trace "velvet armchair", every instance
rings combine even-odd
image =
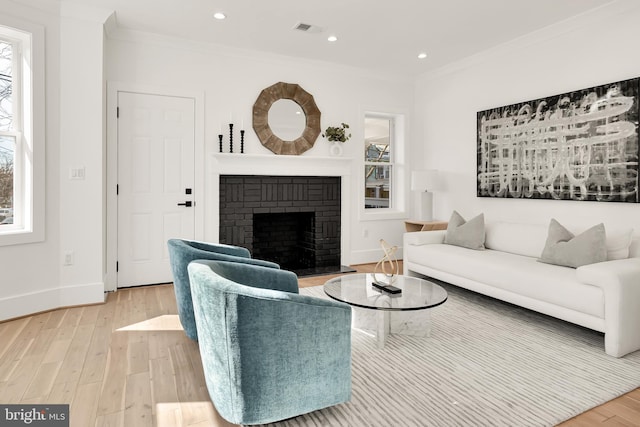
[[[168,248],[172,272],[174,280],[174,286],[179,318],[187,336],[193,340],[197,340],[197,332],[193,310],[192,296],[187,267],[190,262],[197,259],[216,260],[255,264],[267,267],[279,269],[279,264],[251,258],[250,252],[245,248],[228,245],[178,239],[169,239]]]
[[[262,424],[289,418],[348,401],[351,393],[351,308],[343,303],[298,294],[297,276],[292,272],[253,265],[219,261],[197,261],[190,263],[188,269],[191,282],[200,350],[209,394],[220,415],[230,422],[238,424]]]

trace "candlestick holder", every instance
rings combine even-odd
[[[244,140],[245,130],[240,130],[240,142],[241,140],[240,148],[240,152],[243,153],[244,153]]]
[[[229,137],[230,153],[233,153],[233,123],[230,123],[229,126],[229,131],[230,135]]]
[[[219,152],[222,153],[223,151],[223,135],[221,134],[218,135],[219,143]]]

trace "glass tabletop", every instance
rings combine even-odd
[[[324,286],[325,293],[330,297],[338,301],[344,302],[353,306],[371,309],[397,311],[420,310],[435,307],[445,302],[448,296],[446,290],[440,286],[427,280],[414,277],[399,275],[389,278],[383,274],[361,273],[344,275],[328,280]],[[374,281],[390,284],[402,290],[400,294],[391,294],[372,286]]]

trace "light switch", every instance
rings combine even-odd
[[[70,170],[70,174],[69,178],[72,180],[84,180],[85,178],[85,170],[84,166],[79,168],[71,168]]]

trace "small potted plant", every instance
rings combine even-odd
[[[331,154],[335,156],[338,156],[342,154],[342,146],[337,142],[344,143],[352,137],[351,133],[347,133],[347,129],[349,129],[349,125],[345,123],[341,123],[341,125],[337,127],[328,127],[323,134],[322,132],[322,137],[333,143],[333,144],[330,150]]]

